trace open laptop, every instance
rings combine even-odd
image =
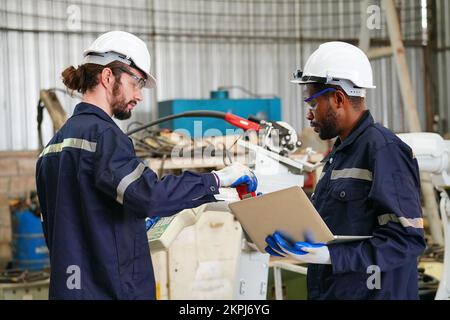
[[[285,189],[265,194],[259,197],[249,198],[228,204],[230,209],[241,224],[246,233],[261,252],[265,252],[266,243],[265,238],[277,230],[283,232],[291,237],[295,241],[304,241],[304,236],[305,232],[311,232],[314,236],[314,241],[328,244],[340,242],[355,241],[371,238],[371,236],[363,236],[333,235],[328,227],[314,207],[303,190],[300,187],[296,186]]]

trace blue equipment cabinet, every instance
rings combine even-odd
[[[202,110],[213,111],[229,112],[244,118],[248,118],[251,114],[261,119],[276,121],[281,120],[281,101],[279,97],[264,99],[228,99],[228,95],[226,91],[216,91],[211,94],[212,99],[178,99],[158,102],[159,117],[163,117],[188,111]],[[222,135],[235,132],[236,128],[222,119],[214,118],[209,118],[194,117],[190,118],[179,118],[160,124],[160,128],[167,128],[173,130],[187,130],[192,137]]]

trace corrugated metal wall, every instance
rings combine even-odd
[[[67,66],[80,64],[82,60],[82,51],[101,33],[111,30],[123,29],[135,33],[148,42],[150,30],[149,7],[146,0],[136,0],[127,4],[119,0],[76,1],[50,0],[0,0],[0,106],[1,110],[0,123],[0,150],[24,150],[37,149],[38,145],[36,117],[40,89],[64,88],[59,76]],[[63,93],[56,92],[69,116],[78,100],[74,99]],[[43,133],[45,143],[52,135],[52,126],[48,113],[44,117]],[[148,115],[150,111],[150,95],[148,91],[145,95],[145,103],[140,106],[137,116]]]
[[[0,91],[2,114],[0,122],[0,149],[33,149],[37,148],[36,125],[36,106],[40,88],[63,87],[58,75],[67,65],[80,63],[82,50],[100,33],[115,29],[134,32],[148,42],[155,56],[154,72],[158,81],[157,90],[147,94],[134,119],[144,120],[156,115],[152,100],[156,94],[158,101],[179,98],[207,98],[210,91],[222,86],[241,86],[259,95],[276,95],[282,98],[283,118],[300,131],[305,125],[301,88],[289,83],[293,71],[304,64],[307,58],[322,42],[339,39],[356,42],[360,33],[361,9],[360,0],[174,0],[133,1],[126,4],[118,0],[100,1],[0,0],[0,28],[1,54]],[[396,131],[403,131],[405,127],[399,90],[392,58],[372,61],[377,89],[368,93],[367,103],[377,120]],[[401,8],[402,28],[406,42],[408,62],[423,126],[424,121],[423,55],[421,44],[420,1],[396,1]],[[375,45],[386,44],[387,28],[382,13],[380,28],[371,32]],[[69,115],[76,101],[58,93]],[[74,26],[74,8],[80,11],[80,30],[71,30]],[[245,93],[237,89],[230,89],[230,97],[245,97]],[[48,139],[51,134],[51,126],[47,119],[45,135]],[[371,1],[371,4],[379,5],[381,1]]]

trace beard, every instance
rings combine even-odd
[[[116,82],[113,88],[113,95],[114,99],[111,106],[113,115],[116,118],[120,120],[125,120],[130,118],[132,114],[130,109],[129,111],[127,106],[131,103],[137,104],[137,101],[133,100],[127,101],[126,100],[122,93],[120,89],[121,83]]]
[[[123,97],[122,99],[118,99],[113,102],[112,108],[113,116],[118,119],[121,120],[125,120],[130,118],[131,116],[131,110],[128,110],[128,105],[131,101],[130,102],[126,102],[126,101]]]
[[[315,121],[312,121],[311,124],[312,127],[317,127],[319,130],[319,135],[320,139],[325,140],[332,139],[339,135],[340,131],[337,126],[337,115],[335,111],[333,111],[333,110],[330,103],[328,103],[328,104],[324,120],[323,120],[319,123]]]

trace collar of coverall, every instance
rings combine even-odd
[[[76,105],[73,115],[75,116],[81,114],[94,114],[98,116],[104,120],[111,122],[115,124],[114,120],[104,111],[101,108],[89,103],[83,102],[81,102]]]
[[[321,162],[326,163],[329,158],[333,157],[335,153],[340,151],[346,147],[352,144],[361,133],[368,127],[374,123],[374,120],[369,110],[365,110],[358,122],[355,125],[347,138],[346,138],[342,144],[339,137],[337,138],[332,150]]]

